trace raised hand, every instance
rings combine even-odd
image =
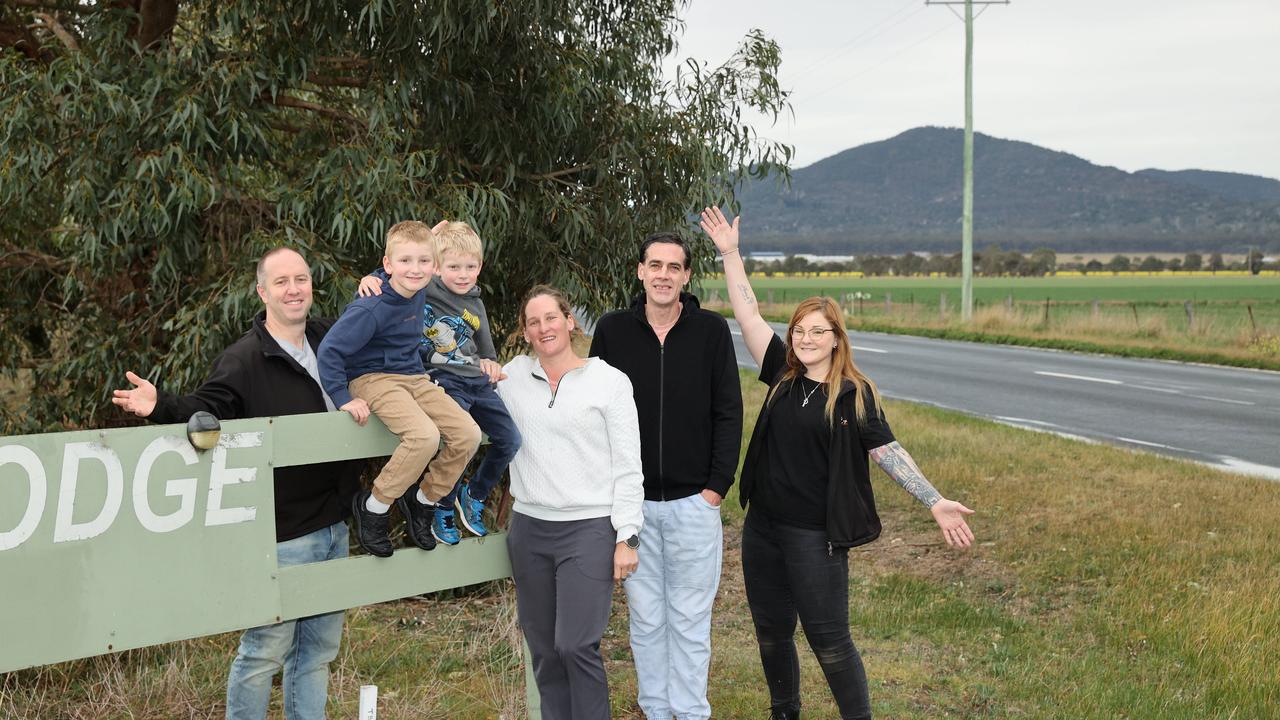
[[[128,390],[114,390],[112,402],[126,411],[144,418],[149,416],[154,410],[157,400],[158,394],[154,385],[146,379],[142,378],[131,371],[126,371],[126,380],[136,387]]]
[[[944,538],[950,547],[967,548],[973,543],[974,536],[963,516],[975,513],[970,509],[958,502],[950,500],[944,498],[936,502],[931,508],[931,512],[935,520],[943,532]]]
[[[711,239],[722,255],[731,253],[737,250],[739,245],[739,224],[740,216],[736,218],[730,223],[718,208],[703,208],[700,225],[704,231]]]

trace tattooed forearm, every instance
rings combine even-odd
[[[744,301],[749,305],[754,305],[756,301],[755,297],[748,283],[739,283],[737,287]]]
[[[928,508],[943,498],[940,494],[923,475],[908,452],[896,441],[869,451],[870,457],[896,482]]]

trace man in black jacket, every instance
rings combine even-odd
[[[307,319],[312,302],[311,274],[304,258],[293,250],[279,247],[265,254],[257,265],[257,292],[266,309],[254,319],[252,328],[217,358],[206,381],[190,395],[174,396],[131,372],[126,375],[133,389],[114,391],[112,402],[129,412],[157,423],[185,422],[192,413],[203,409],[222,419],[274,416],[331,411],[336,409],[319,385],[315,351],[333,321]],[[328,664],[337,656],[342,630],[342,611],[246,630],[228,677],[226,718],[259,720],[266,717],[273,675],[283,669],[284,711],[291,720],[324,717],[327,694]],[[274,469],[275,514],[278,565],[286,566],[346,557],[348,549],[348,530],[345,522],[358,481],[359,465],[350,461]]]
[[[630,635],[638,682],[638,703],[649,720],[710,718],[711,710],[706,695],[710,653],[711,611],[720,576],[723,542],[719,506],[734,479],[741,444],[742,402],[733,344],[725,319],[700,307],[695,296],[681,292],[690,279],[689,251],[682,239],[673,232],[650,235],[642,245],[637,273],[645,292],[627,309],[610,312],[598,321],[590,352],[627,374],[632,383],[639,418],[645,496],[643,529],[639,539],[640,566],[625,582],[630,612]]]

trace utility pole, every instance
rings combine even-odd
[[[973,109],[972,78],[974,5],[984,5],[979,14],[985,11],[985,6],[997,4],[1009,5],[1011,0],[926,0],[926,5],[964,5],[964,16],[966,41],[965,50],[965,118],[963,156],[962,244],[962,274],[961,315],[963,322],[972,319],[973,307],[972,274],[973,267],[972,234],[973,179]],[[954,14],[954,8],[948,7]]]

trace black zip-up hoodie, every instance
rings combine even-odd
[[[733,483],[741,444],[742,398],[732,340],[725,318],[701,308],[695,296],[681,292],[682,313],[661,345],[644,315],[645,295],[637,297],[630,308],[604,314],[597,324],[590,353],[625,373],[632,383],[639,421],[645,500],[675,500],[709,489],[724,496]]]
[[[869,392],[864,392],[864,408],[868,424],[860,426],[855,413],[856,385],[845,378],[837,398],[828,462],[826,525],[829,546],[845,548],[866,544],[878,539],[882,528],[877,512],[870,478],[868,454],[870,450],[893,441],[892,432]],[[761,380],[771,384],[779,382],[777,390],[768,395],[758,417],[744,460],[739,491],[741,506],[746,507],[755,489],[768,480],[770,458],[766,439],[772,403],[789,393],[791,380],[778,382],[786,366],[784,342],[775,335],[770,341],[762,365]]]
[[[225,350],[215,361],[206,381],[189,395],[176,396],[158,389],[157,405],[147,420],[157,423],[185,423],[193,412],[204,410],[223,420],[323,412],[328,410],[319,386],[306,370],[284,351],[265,328],[265,312],[260,312],[249,331]],[[276,542],[293,539],[329,526],[349,515],[351,499],[358,486],[360,465],[358,461],[341,461],[329,463],[279,468],[274,469]],[[334,321],[326,319],[307,320],[306,337],[314,352]]]

